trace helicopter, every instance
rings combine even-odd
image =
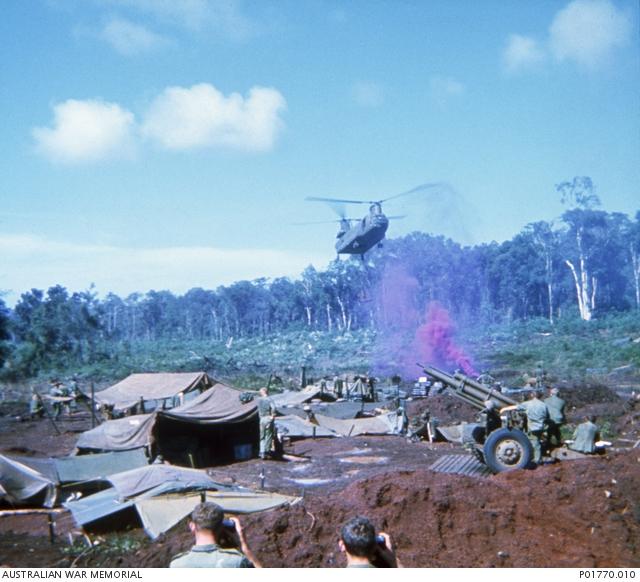
[[[335,247],[338,255],[343,254],[359,255],[364,261],[364,254],[375,246],[381,247],[389,225],[389,220],[405,218],[402,216],[386,216],[382,210],[382,203],[404,196],[417,193],[440,185],[428,183],[384,199],[374,201],[339,199],[319,197],[308,197],[304,200],[330,203],[340,215],[340,220],[322,221],[310,223],[298,223],[303,224],[339,223],[339,228],[336,238]],[[337,210],[336,205],[343,204],[369,204],[369,212],[361,219],[347,218],[343,212]]]

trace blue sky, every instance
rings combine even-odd
[[[445,182],[451,186],[438,194],[400,200],[384,208],[391,214],[410,213],[407,219],[391,223],[390,237],[417,229],[449,236],[465,244],[510,238],[530,221],[555,219],[563,211],[553,185],[577,175],[592,176],[605,209],[633,214],[638,209],[640,174],[640,61],[637,2],[614,0],[535,1],[390,1],[90,0],[7,0],[1,21],[0,84],[1,131],[0,286],[9,304],[30,287],[45,288],[58,282],[76,291],[95,283],[100,294],[165,289],[182,292],[196,285],[211,288],[240,279],[298,275],[309,262],[322,269],[333,257],[334,225],[294,226],[290,223],[335,218],[328,206],[303,201],[306,196],[383,198],[425,182]]]

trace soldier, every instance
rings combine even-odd
[[[500,413],[495,404],[493,400],[490,399],[483,402],[485,407],[481,412],[481,414],[484,415],[485,427],[485,437],[488,437],[490,433],[497,429],[501,427]]]
[[[106,421],[114,419],[115,415],[114,410],[115,406],[114,404],[102,403],[100,406],[100,411],[103,419]]]
[[[495,379],[486,370],[479,376],[478,376],[476,381],[483,385],[487,386],[491,386],[495,383]]]
[[[525,412],[527,419],[527,434],[532,445],[534,453],[534,463],[540,464],[542,456],[542,447],[541,442],[549,416],[547,406],[540,399],[542,392],[534,389],[529,395],[530,399],[522,403],[506,407],[501,409],[501,413],[506,411],[515,409]]]
[[[432,422],[430,411],[427,409],[420,414],[420,416],[414,416],[410,420],[407,432],[407,439],[412,442],[416,442],[420,441],[422,437],[427,436],[428,438],[431,432],[429,424]]]
[[[378,400],[377,393],[375,387],[376,380],[373,376],[369,375],[367,375],[367,384],[369,397],[371,402],[377,402]]]
[[[343,396],[343,380],[339,376],[335,376],[334,379],[333,384],[334,394],[336,398],[341,399]]]
[[[63,404],[61,400],[56,400],[64,395],[62,389],[61,390],[62,383],[58,381],[51,381],[51,387],[49,391],[49,396],[53,397],[52,404],[53,414],[53,418],[57,420],[61,414],[63,409]]]
[[[408,418],[405,407],[404,402],[398,399],[396,411],[396,425],[394,429],[394,434],[403,435],[407,434],[408,424]]]
[[[265,459],[267,455],[271,455],[275,431],[275,423],[276,407],[274,403],[268,396],[267,387],[259,389],[260,397],[257,402],[257,406],[259,415],[260,439],[260,458]]]
[[[71,412],[76,412],[78,408],[77,400],[81,395],[78,382],[77,380],[77,376],[74,375],[71,379],[68,389],[68,395],[72,397],[72,399],[69,403],[69,407]]]
[[[554,387],[549,390],[550,396],[544,400],[549,412],[549,417],[547,433],[549,443],[558,446],[562,445],[561,428],[565,421],[565,401],[559,397],[559,390]]]
[[[29,411],[30,419],[33,420],[36,418],[42,418],[45,412],[41,397],[36,391],[35,387],[32,387],[29,405]]]
[[[400,567],[394,552],[391,537],[382,531],[377,536],[374,527],[368,519],[363,517],[355,517],[347,522],[342,528],[339,543],[340,550],[346,554],[347,562],[347,568],[375,568],[377,563],[390,567]]]
[[[242,568],[261,567],[248,546],[238,519],[233,517],[228,521],[232,522],[235,530],[235,536],[242,550],[222,548],[218,545],[225,534],[225,523],[223,509],[214,503],[207,502],[198,504],[192,513],[189,528],[195,539],[195,544],[190,551],[175,556],[170,564],[170,568]]]
[[[595,451],[595,442],[600,439],[598,427],[595,423],[596,421],[596,416],[592,415],[587,415],[584,422],[577,426],[574,435],[574,441],[569,448],[575,451],[587,454],[593,454]]]

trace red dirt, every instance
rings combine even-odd
[[[357,514],[366,515],[381,529],[390,533],[397,547],[398,556],[405,566],[420,567],[640,567],[640,488],[639,453],[568,462],[531,471],[506,474],[484,479],[438,474],[423,470],[388,473],[353,483],[330,498],[310,496],[302,503],[288,508],[242,518],[249,542],[265,567],[321,567],[344,566],[344,558],[337,550],[338,531],[343,521]],[[190,547],[191,537],[183,523],[156,543],[146,542],[132,555],[119,556],[113,565],[147,567],[167,566],[172,556]]]
[[[340,525],[355,514],[363,514],[393,536],[401,562],[410,567],[640,567],[640,448],[587,460],[572,461],[486,478],[475,478],[434,473],[426,468],[440,455],[461,451],[448,444],[407,443],[403,438],[391,437],[304,440],[293,444],[289,452],[310,458],[306,464],[251,461],[211,469],[214,478],[257,487],[263,467],[267,489],[300,495],[304,485],[292,479],[331,479],[327,483],[306,487],[302,503],[270,512],[242,517],[249,543],[265,566],[310,567],[345,565],[336,543]],[[166,567],[173,555],[188,548],[192,540],[183,522],[153,543],[139,530],[102,536],[104,542],[78,559],[75,565]],[[70,551],[64,535],[50,545],[45,517],[0,518],[0,565],[25,566],[70,566],[80,550]],[[64,454],[72,450],[77,434],[68,431],[56,437],[48,420],[19,423],[0,417],[0,451],[24,454]],[[445,395],[410,403],[410,415],[429,405],[433,415],[445,422],[475,419],[475,410]],[[617,429],[624,430],[630,441],[638,432],[639,412],[627,409],[616,415]],[[609,408],[601,401],[582,403],[575,413],[604,405],[603,413],[615,413],[625,402],[611,400]],[[355,457],[387,458],[385,463],[344,462]],[[73,529],[69,516],[58,519],[60,533]],[[62,424],[69,431],[77,430],[86,419]]]
[[[463,421],[472,422],[476,419],[478,412],[474,407],[452,396],[446,394],[442,394],[426,398],[418,399],[408,402],[407,409],[407,413],[410,418],[419,415],[426,410],[430,411],[432,418],[437,418],[441,425],[455,424]]]

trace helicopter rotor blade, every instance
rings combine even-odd
[[[344,218],[343,219],[337,220],[315,221],[305,222],[301,222],[289,223],[295,226],[311,225],[322,224],[339,223],[343,221],[341,220],[345,220],[350,221],[355,219]]]
[[[376,201],[372,201],[369,203],[376,203],[381,204],[390,200],[398,198],[404,196],[424,191],[438,188],[442,187],[442,183],[426,183],[415,187],[409,190],[395,195],[381,200]]]
[[[392,220],[396,220],[406,218],[407,215],[395,215],[393,216],[387,216],[387,219]]]
[[[363,204],[368,204],[371,202],[360,200],[354,200],[338,199],[319,197],[306,197],[305,200],[310,201],[332,202],[339,203]]]

